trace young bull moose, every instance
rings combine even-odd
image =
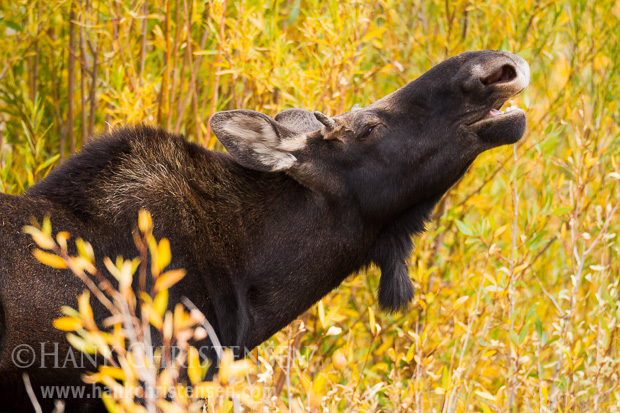
[[[405,265],[412,247],[411,235],[421,232],[437,201],[464,173],[478,155],[491,148],[517,142],[525,132],[526,120],[523,110],[498,111],[504,102],[528,86],[529,66],[520,56],[497,51],[465,52],[439,64],[409,84],[369,106],[330,118],[320,113],[291,108],[273,118],[246,109],[216,113],[210,121],[212,129],[229,153],[212,152],[158,129],[139,127],[117,130],[95,140],[22,196],[0,195],[0,409],[23,410],[29,403],[22,381],[22,372],[27,371],[41,400],[40,386],[80,385],[80,368],[54,368],[50,353],[55,352],[61,360],[68,347],[63,333],[51,327],[63,304],[73,306],[85,285],[66,270],[54,270],[37,262],[30,252],[34,244],[22,231],[32,215],[40,221],[47,213],[56,229],[69,231],[73,236],[92,241],[97,258],[136,255],[131,233],[141,207],[152,213],[156,236],[170,239],[173,258],[171,268],[185,268],[189,275],[171,290],[170,303],[187,296],[208,318],[223,345],[250,349],[264,341],[338,286],[347,276],[375,262],[381,270],[378,298],[381,307],[390,311],[404,309],[415,294]],[[14,354],[25,345],[35,350],[31,366],[19,365]],[[87,400],[68,400],[67,410],[98,410],[101,404],[86,405]],[[95,316],[99,322],[107,315],[103,308],[94,306]]]

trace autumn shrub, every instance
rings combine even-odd
[[[484,153],[441,201],[426,232],[416,239],[409,270],[417,295],[409,310],[395,315],[375,312],[379,270],[371,269],[350,279],[251,354],[263,391],[263,408],[284,411],[511,412],[620,412],[619,366],[620,306],[618,220],[620,169],[620,111],[620,3],[614,0],[505,1],[441,0],[403,1],[390,0],[341,2],[312,0],[236,1],[108,0],[17,0],[0,4],[0,191],[20,194],[97,133],[122,124],[141,122],[163,126],[211,149],[221,150],[207,123],[214,111],[237,108],[257,110],[272,116],[289,106],[321,110],[331,115],[348,110],[354,103],[364,106],[405,84],[447,57],[466,50],[499,49],[518,53],[531,64],[531,86],[509,103],[526,109],[529,128],[520,144]]]
[[[139,230],[134,233],[138,256],[132,259],[125,259],[119,255],[114,262],[108,257],[104,258],[105,267],[116,282],[112,282],[96,266],[94,252],[90,243],[80,238],[75,239],[78,255],[70,255],[68,246],[71,234],[61,231],[53,239],[50,218],[46,217],[41,227],[35,222],[23,230],[31,236],[39,248],[33,249],[33,254],[40,262],[53,268],[68,269],[84,282],[86,289],[77,299],[78,309],[66,306],[61,309],[65,316],[54,320],[54,327],[67,332],[66,338],[74,348],[82,352],[101,356],[97,371],[89,372],[83,377],[84,382],[105,386],[100,398],[110,412],[199,412],[204,408],[212,412],[228,411],[233,402],[254,409],[259,407],[262,394],[260,386],[248,383],[245,377],[255,369],[250,360],[235,361],[231,350],[222,348],[213,329],[202,313],[187,298],[185,304],[168,302],[168,290],[185,277],[184,269],[165,270],[171,260],[170,244],[166,238],[157,241],[153,235],[153,225],[151,215],[143,209],[139,217]],[[208,336],[217,351],[218,374],[211,380],[204,380],[211,360],[201,359],[199,350],[193,345]],[[90,302],[91,295],[108,309],[109,315],[100,326],[96,324]]]

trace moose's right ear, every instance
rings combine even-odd
[[[210,124],[214,133],[234,159],[243,166],[252,169],[267,172],[285,171],[291,168],[298,159],[291,152],[305,148],[306,142],[306,134],[292,131],[264,114],[248,110],[221,111],[213,115],[210,120]]]

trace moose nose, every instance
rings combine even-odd
[[[511,81],[517,77],[516,68],[512,65],[506,64],[497,69],[496,71],[486,78],[480,79],[484,85],[488,85],[496,83],[505,82]]]
[[[528,63],[520,56],[509,53],[499,52],[500,54],[496,59],[492,59],[480,75],[480,80],[483,85],[494,88],[499,91],[512,95],[518,93],[527,87],[529,83],[530,71]]]

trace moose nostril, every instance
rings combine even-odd
[[[511,81],[517,77],[516,71],[514,67],[508,64],[504,65],[495,71],[489,76],[485,78],[481,79],[484,85],[490,85],[495,83]]]

